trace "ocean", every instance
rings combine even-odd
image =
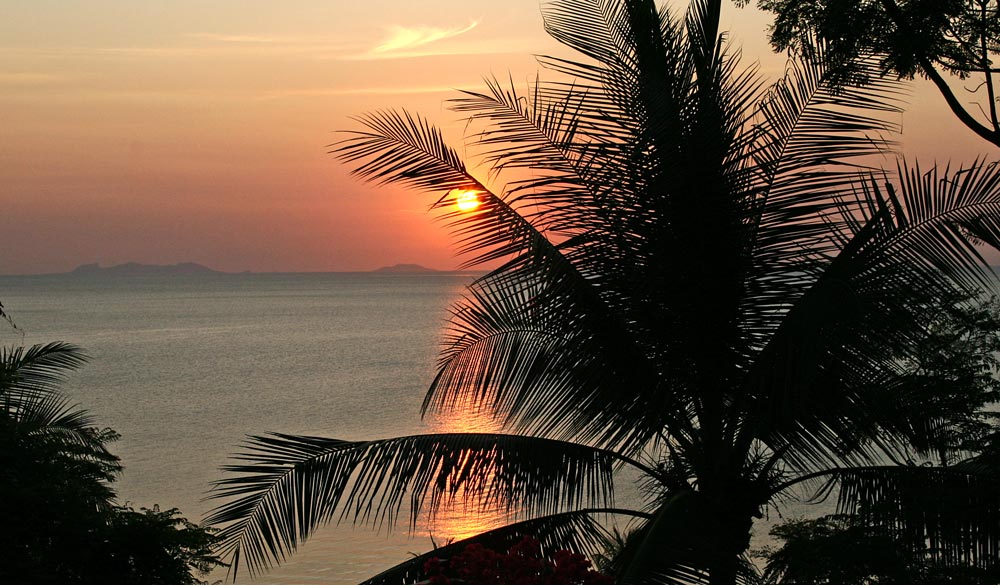
[[[0,277],[0,300],[22,331],[0,325],[0,341],[7,345],[68,341],[86,349],[90,362],[70,377],[63,390],[104,425],[122,434],[113,451],[121,457],[126,471],[116,483],[120,502],[136,506],[176,507],[196,522],[218,502],[204,501],[212,481],[222,478],[219,470],[247,435],[273,431],[351,439],[370,439],[426,432],[490,429],[489,420],[469,414],[461,420],[419,417],[419,405],[434,373],[439,341],[449,306],[472,278],[467,274],[243,274],[144,276],[59,276]],[[405,524],[389,533],[364,527],[334,526],[324,529],[281,566],[253,582],[278,584],[355,583],[409,557],[409,552],[429,551],[431,534],[438,543],[496,525],[499,518],[461,518],[453,514],[432,527],[420,524],[411,536]]]
[[[448,308],[473,278],[467,274],[316,273],[312,274],[232,274],[148,276],[0,276],[0,299],[21,330],[0,324],[0,342],[9,345],[67,341],[83,347],[91,357],[87,366],[72,374],[63,388],[69,397],[123,437],[113,446],[126,468],[116,485],[120,504],[178,509],[195,522],[219,502],[204,500],[212,482],[224,477],[219,470],[247,435],[278,432],[360,440],[430,432],[497,431],[488,417],[471,412],[421,420],[418,409],[433,375]],[[280,566],[251,581],[242,576],[240,582],[281,585],[308,584],[354,584],[433,546],[501,525],[504,518],[456,511],[444,514],[432,527],[420,522],[411,533],[405,524],[390,531],[340,524],[324,528]],[[620,505],[637,506],[641,497],[632,482],[625,481],[615,496]],[[767,533],[767,521],[756,530],[758,537]],[[211,579],[223,579],[226,572],[218,570]]]

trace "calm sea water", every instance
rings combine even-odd
[[[238,275],[87,278],[62,276],[0,277],[0,298],[25,334],[3,327],[0,342],[30,344],[61,340],[85,347],[92,360],[63,387],[69,396],[123,436],[114,448],[126,467],[117,485],[121,501],[137,506],[179,507],[186,516],[196,520],[216,504],[202,500],[221,466],[247,434],[276,431],[355,439],[378,438],[423,432],[477,429],[478,420],[419,420],[419,404],[433,376],[439,338],[449,305],[471,279],[469,275],[287,274],[244,274]],[[354,583],[430,547],[428,526],[420,526],[411,539],[405,526],[391,533],[342,526],[325,529],[282,566],[256,581],[262,583]],[[480,518],[463,521],[455,517],[431,529],[438,541],[492,525],[498,519]]]
[[[388,275],[360,274],[261,274],[82,278],[65,276],[0,277],[0,298],[24,333],[0,325],[0,341],[8,345],[68,341],[82,346],[92,358],[88,366],[73,374],[64,388],[71,398],[123,436],[114,448],[126,467],[117,485],[120,502],[137,506],[179,507],[188,518],[199,520],[216,503],[203,501],[212,481],[223,477],[219,470],[246,435],[274,431],[352,439],[369,439],[425,432],[494,431],[485,417],[469,414],[420,420],[419,405],[434,373],[439,341],[450,304],[472,278],[463,274]],[[434,526],[420,525],[411,535],[405,526],[388,533],[363,527],[333,526],[323,529],[284,564],[252,582],[268,584],[356,583],[431,547],[430,535],[439,543],[500,525],[502,518],[456,513],[444,515]],[[616,498],[624,505],[637,505],[639,496],[628,481]]]

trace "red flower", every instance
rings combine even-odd
[[[584,555],[564,550],[557,551],[551,560],[544,558],[539,540],[526,536],[504,555],[476,543],[470,544],[464,550],[447,561],[436,557],[429,559],[424,566],[424,572],[430,585],[449,585],[452,579],[459,580],[465,585],[613,585],[613,579],[594,571]]]

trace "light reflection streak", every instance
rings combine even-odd
[[[506,509],[506,502],[496,502],[488,509],[482,509],[475,497],[460,490],[453,500],[443,505],[429,521],[421,529],[439,545],[468,538],[475,535],[507,524],[516,511]],[[490,433],[501,432],[501,426],[488,409],[470,400],[451,406],[447,411],[435,414],[431,420],[431,432],[440,433]]]

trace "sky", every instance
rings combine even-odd
[[[572,55],[544,34],[537,0],[283,0],[4,0],[0,35],[0,275],[65,272],[81,264],[197,262],[222,271],[355,271],[404,262],[448,270],[460,264],[448,235],[427,210],[434,196],[358,182],[327,152],[340,131],[359,127],[350,117],[378,109],[401,108],[420,112],[443,127],[459,148],[463,122],[446,104],[461,89],[482,89],[484,76],[508,77],[523,89],[540,73],[534,54]],[[932,88],[917,83],[902,118],[904,153],[925,162],[967,162],[996,150],[957,123]],[[747,62],[759,61],[763,76],[775,80],[783,69],[784,57],[772,54],[766,42],[767,15],[728,6],[722,21]]]

